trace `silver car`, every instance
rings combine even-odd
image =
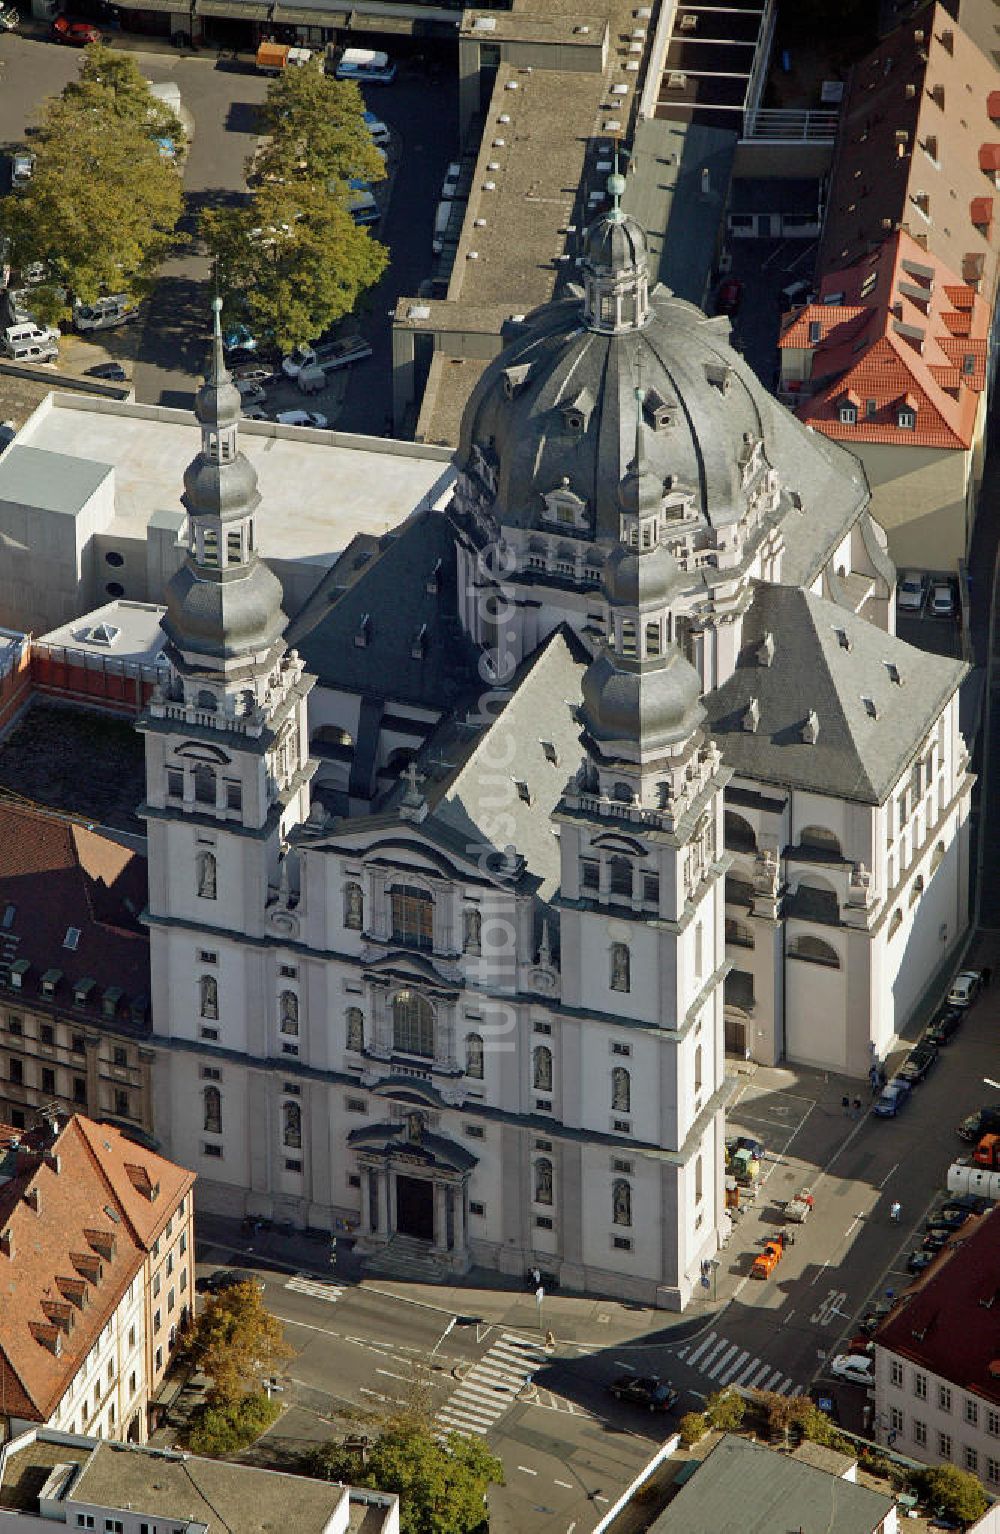
[[[955,609],[954,592],[951,583],[947,581],[939,581],[934,583],[931,595],[930,609],[933,616],[944,617],[953,617]]]
[[[927,592],[928,577],[920,572],[910,570],[902,573],[897,586],[897,605],[902,610],[921,611]]]
[[[22,187],[30,181],[33,175],[35,164],[35,155],[27,151],[19,151],[12,156],[11,167],[11,183],[14,188]]]

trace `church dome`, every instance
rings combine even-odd
[[[589,732],[599,743],[639,745],[644,749],[666,748],[689,738],[706,717],[700,699],[701,687],[699,675],[678,649],[672,648],[659,663],[631,664],[604,649],[587,669],[582,682],[584,718]]]
[[[608,557],[603,570],[603,586],[609,601],[616,605],[641,609],[651,606],[670,607],[675,596],[686,581],[673,555],[662,544],[647,551],[639,551],[620,543]]]
[[[226,579],[222,573],[212,578],[203,576],[190,559],[171,577],[166,589],[167,607],[161,626],[180,652],[223,658],[268,649],[282,636],[287,620],[281,607],[282,591],[279,580],[262,561],[256,559],[249,569],[242,569],[236,579]]]
[[[603,272],[626,271],[630,269],[645,269],[648,259],[646,233],[635,219],[614,210],[588,226],[584,239],[584,257],[595,269]]]
[[[213,460],[200,453],[187,467],[184,473],[184,505],[192,515],[212,515],[225,519],[227,515],[244,516],[255,509],[260,500],[255,469],[241,452],[226,461]]]

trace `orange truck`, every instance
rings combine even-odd
[[[783,1235],[779,1232],[765,1242],[763,1249],[755,1258],[751,1270],[751,1277],[759,1279],[767,1279],[774,1270],[783,1255],[785,1240]]]
[[[973,1161],[975,1165],[993,1171],[1000,1170],[1000,1134],[990,1133],[983,1136],[978,1143],[974,1152]]]
[[[312,50],[266,41],[259,44],[256,57],[256,66],[259,72],[270,74],[279,74],[289,67],[300,67],[308,62],[311,57]]]

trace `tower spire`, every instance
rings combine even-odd
[[[223,305],[222,299],[217,292],[212,301],[213,319],[213,332],[211,358],[207,382],[216,386],[231,381],[231,376],[225,364],[221,323],[221,316]]]

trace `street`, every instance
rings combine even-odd
[[[434,214],[446,166],[457,152],[457,84],[451,75],[438,80],[410,65],[391,88],[371,88],[369,105],[392,129],[399,154],[389,207],[377,235],[391,248],[391,264],[379,285],[361,300],[356,325],[373,345],[373,358],[349,372],[345,395],[335,423],[340,430],[382,435],[391,409],[391,313],[399,296],[416,292],[430,270]],[[245,192],[244,166],[256,143],[256,109],[264,99],[269,80],[250,65],[216,57],[214,49],[191,55],[143,48],[138,38],[111,37],[113,45],[128,46],[144,76],[155,82],[176,81],[194,129],[184,169],[185,230],[202,209],[236,200]],[[181,250],[164,263],[156,289],[144,310],[137,338],[118,329],[100,333],[108,355],[130,360],[135,349],[134,383],[137,402],[189,409],[205,362],[210,273],[208,260],[197,248]],[[50,42],[14,32],[0,34],[0,147],[8,150],[25,143],[25,127],[35,121],[41,100],[62,90],[79,69],[79,53]],[[284,409],[303,405],[293,387]],[[340,401],[342,378],[331,393]]]

